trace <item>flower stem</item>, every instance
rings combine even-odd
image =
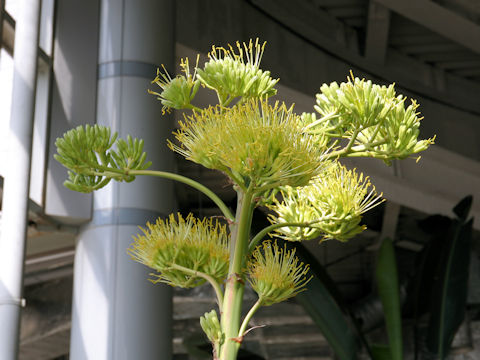
[[[198,107],[192,104],[189,104],[185,107],[188,109],[190,109],[196,111],[200,113],[203,113],[204,109]]]
[[[277,223],[266,227],[256,234],[254,238],[250,242],[249,246],[248,253],[252,252],[258,244],[267,234],[276,229],[284,227],[308,227],[331,217],[324,217],[308,222],[293,222]]]
[[[225,217],[230,221],[234,221],[234,217],[230,210],[220,198],[212,191],[205,186],[187,177],[172,173],[168,172],[149,170],[131,170],[128,175],[147,175],[159,177],[174,180],[188,185],[196,189],[204,194],[212,200],[219,208],[222,212]]]
[[[262,301],[260,297],[246,315],[243,321],[238,334],[237,338],[241,338],[243,337],[249,322],[257,310],[261,307],[262,303]]]

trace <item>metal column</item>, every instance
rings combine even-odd
[[[33,121],[34,117],[38,43],[39,31],[40,0],[23,0],[20,4],[20,10],[16,22],[14,52],[14,70],[12,100],[11,117],[10,122],[7,172],[5,178],[3,193],[3,202],[2,227],[0,239],[0,360],[16,359],[18,351],[20,309],[22,302],[23,267],[26,237],[30,174],[30,167]]]
[[[124,360],[139,359],[146,360],[171,359],[171,289],[164,285],[155,285],[147,281],[149,269],[131,260],[126,252],[134,234],[139,232],[138,227],[174,211],[175,201],[172,183],[164,180],[144,177],[127,184],[114,183],[94,194],[93,219],[82,231],[78,239],[74,273],[74,292],[70,359],[75,360]],[[146,92],[155,76],[157,66],[164,64],[171,69],[174,58],[174,2],[162,0],[102,0],[101,7],[97,107],[97,123],[110,126],[123,138],[128,134],[145,140],[145,149],[154,165],[152,169],[173,170],[173,155],[166,146],[165,138],[169,136],[173,127],[173,118],[161,115],[161,104]]]

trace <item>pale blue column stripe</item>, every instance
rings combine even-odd
[[[142,226],[149,222],[153,223],[160,217],[165,218],[165,215],[157,211],[134,208],[113,208],[109,209],[94,210],[92,220],[87,224],[87,228],[111,225],[138,225]]]
[[[155,78],[157,70],[159,66],[155,64],[146,63],[135,61],[114,61],[112,62],[102,63],[98,65],[98,79],[102,79],[111,77],[128,76],[147,78],[152,80]]]

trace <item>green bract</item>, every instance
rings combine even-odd
[[[57,153],[53,157],[70,170],[68,174],[69,178],[65,181],[64,185],[71,190],[88,193],[106,186],[112,180],[132,182],[135,177],[127,173],[131,170],[144,170],[152,164],[146,161],[146,154],[143,150],[144,140],[132,139],[129,135],[126,141],[122,139],[117,139],[117,132],[112,135],[108,127],[97,125],[88,125],[80,126],[65,133],[63,137],[56,140]],[[115,143],[117,149],[111,149]]]
[[[292,108],[287,109],[285,105],[276,103],[272,106],[265,101],[249,100],[230,109],[212,107],[200,113],[195,112],[193,116],[180,123],[180,130],[175,134],[181,146],[170,143],[171,148],[193,161],[206,167],[223,171],[229,175],[233,181],[243,188],[251,187],[260,191],[281,185],[300,186],[306,185],[312,177],[318,174],[323,168],[322,154],[324,149],[320,149],[315,145],[311,137],[302,133],[298,128],[298,115],[294,114]]]
[[[287,240],[294,241],[313,239],[322,236],[322,240],[335,239],[342,241],[346,241],[364,230],[365,226],[360,224],[362,214],[381,202],[380,196],[376,195],[375,188],[363,174],[358,174],[353,170],[349,170],[335,161],[324,173],[313,179],[308,186],[295,188],[286,187],[282,192],[282,200],[275,199],[273,204],[269,206],[276,214],[269,217],[272,223],[292,222],[297,223],[313,223],[310,227],[303,228],[299,227],[283,227],[276,230],[279,236]]]
[[[309,265],[304,265],[295,255],[295,249],[290,251],[285,248],[279,248],[276,242],[272,244],[270,241],[265,241],[262,245],[257,247],[247,265],[247,271],[249,275],[249,282],[258,295],[262,305],[268,306],[288,299],[303,291],[310,278],[306,278],[309,269]]]
[[[237,97],[251,98],[254,97],[268,97],[276,94],[274,87],[279,79],[272,79],[269,71],[262,71],[259,67],[265,44],[260,45],[258,39],[253,43],[252,39],[248,44],[244,43],[241,45],[237,41],[238,54],[231,45],[228,49],[213,46],[211,51],[208,55],[210,60],[205,64],[203,69],[197,69],[197,78],[207,87],[217,92],[222,105],[226,104]]]
[[[207,275],[218,281],[223,281],[227,274],[229,259],[227,227],[209,219],[198,220],[191,214],[185,219],[178,213],[177,220],[172,213],[167,220],[158,219],[155,224],[147,223],[147,229],[141,229],[143,233],[134,238],[134,242],[128,250],[133,259],[150,267],[160,273],[151,275],[157,278],[153,282],[163,282],[173,286],[188,287],[194,287],[204,283],[205,279],[195,272]]]

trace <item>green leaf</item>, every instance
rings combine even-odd
[[[433,285],[438,275],[438,267],[442,254],[447,242],[445,235],[448,231],[452,221],[450,218],[440,215],[432,215],[423,220],[419,224],[420,228],[426,233],[432,235],[430,240],[418,255],[414,270],[414,275],[409,284],[407,290],[407,298],[404,307],[404,314],[409,315],[414,319],[413,330],[412,334],[414,346],[415,359],[418,358],[420,349],[419,344],[425,341],[419,341],[418,338],[420,336],[419,327],[422,318],[425,314],[430,312],[430,305],[432,294]]]
[[[455,334],[464,318],[467,298],[469,265],[471,244],[473,219],[464,224],[462,220],[467,217],[464,211],[459,210],[457,205],[458,214],[461,218],[453,221],[447,236],[448,240],[445,247],[438,267],[439,273],[434,288],[432,296],[432,301],[430,310],[431,314],[427,335],[427,348],[440,359],[444,359],[448,354]],[[464,200],[459,204],[465,203]]]
[[[302,261],[309,264],[311,271],[314,276],[307,286],[307,290],[300,293],[296,296],[297,302],[302,305],[305,310],[311,317],[326,338],[339,360],[350,360],[357,359],[357,355],[359,351],[361,340],[360,336],[358,335],[349,315],[344,312],[341,307],[342,302],[337,291],[334,287],[333,281],[329,277],[327,273],[314,257],[299,243],[286,242],[288,247],[292,248],[296,246],[298,258]]]
[[[390,347],[386,345],[377,344],[373,344],[372,346],[371,344],[372,359],[375,360],[390,360],[392,359],[391,354]]]
[[[468,214],[471,208],[473,200],[473,197],[470,195],[461,200],[453,209],[453,212],[457,215],[459,219],[465,222],[468,216]]]
[[[389,347],[391,355],[390,359],[395,360],[402,360],[403,356],[401,312],[398,281],[397,270],[394,248],[392,241],[388,238],[385,238],[380,249],[376,271],[376,276],[379,295],[383,306],[387,331],[389,340]]]

